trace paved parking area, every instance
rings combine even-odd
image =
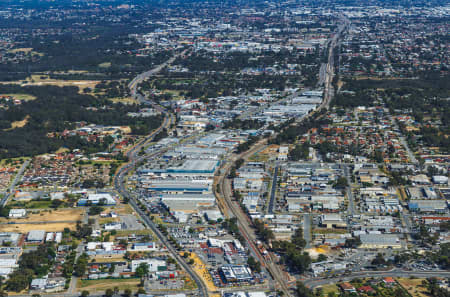
[[[120,218],[123,224],[123,228],[129,230],[141,230],[145,229],[145,226],[140,222],[138,220],[135,216],[130,214],[131,215],[121,215]]]

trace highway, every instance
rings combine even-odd
[[[410,277],[412,276],[420,278],[439,277],[450,277],[450,271],[406,271],[399,269],[395,269],[388,271],[363,271],[350,274],[350,275],[333,278],[315,278],[307,279],[303,280],[304,284],[310,289],[314,289],[324,285],[331,284],[338,282],[344,281],[348,281],[355,278],[383,277]]]
[[[129,203],[142,219],[145,224],[154,232],[162,244],[166,246],[168,250],[177,261],[195,282],[198,289],[198,296],[205,297],[209,295],[206,287],[202,280],[179,254],[177,250],[173,247],[164,234],[158,228],[154,222],[138,207],[137,202],[138,198],[128,191],[124,184],[125,177],[142,161],[156,157],[163,153],[167,148],[148,154],[139,157],[138,152],[150,141],[152,141],[157,134],[164,129],[169,129],[172,123],[175,123],[175,117],[164,108],[155,103],[148,100],[143,96],[137,92],[137,85],[144,80],[155,74],[175,60],[180,55],[184,54],[185,51],[173,57],[164,63],[147,72],[141,74],[131,81],[129,85],[132,97],[144,104],[149,104],[162,113],[166,115],[162,125],[141,141],[126,153],[130,162],[118,169],[114,182],[116,190],[124,197],[129,199]]]

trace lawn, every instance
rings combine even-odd
[[[327,294],[333,292],[338,293],[339,291],[339,290],[336,284],[329,284],[321,286],[323,293],[323,295],[327,296]]]
[[[21,202],[17,201],[13,201],[7,205],[15,208],[36,209],[46,209],[50,208],[51,202],[52,204],[51,200],[31,200],[33,201]]]
[[[140,279],[136,278],[131,279],[112,279],[90,280],[78,280],[77,284],[77,288],[84,290],[87,290],[92,292],[99,291],[104,291],[107,289],[112,289],[118,286],[119,290],[123,290],[128,289],[135,290],[140,283]]]

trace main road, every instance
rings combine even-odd
[[[450,277],[450,271],[407,271],[399,269],[394,269],[389,271],[364,271],[353,273],[349,275],[332,278],[315,278],[307,279],[303,280],[304,284],[311,289],[318,288],[318,287],[343,281],[348,281],[355,278],[381,277],[416,277],[420,278],[439,277]]]
[[[128,151],[127,155],[130,161],[127,164],[119,168],[115,176],[114,183],[116,190],[124,197],[129,199],[129,203],[142,219],[147,226],[152,230],[162,244],[166,246],[168,250],[177,261],[196,283],[198,290],[198,296],[207,297],[208,293],[207,289],[203,281],[179,254],[177,250],[172,245],[164,234],[159,229],[153,221],[149,218],[145,212],[141,210],[137,204],[139,198],[128,191],[124,183],[125,177],[136,168],[136,166],[145,160],[157,157],[167,150],[167,148],[157,151],[147,155],[138,156],[138,152],[160,132],[164,129],[169,129],[174,120],[174,115],[161,106],[145,98],[142,94],[138,93],[137,87],[139,83],[160,71],[166,66],[173,62],[179,56],[185,54],[185,50],[162,64],[156,67],[151,70],[141,74],[131,81],[129,85],[130,91],[132,96],[143,104],[149,104],[165,115],[162,125]]]

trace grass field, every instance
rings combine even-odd
[[[21,93],[14,93],[10,94],[0,94],[0,95],[5,96],[9,96],[14,98],[15,99],[19,100],[28,101],[35,100],[36,98],[35,96],[27,94]]]
[[[323,293],[324,296],[327,296],[327,294],[333,292],[338,293],[339,291],[338,286],[337,288],[336,284],[329,284],[321,286]]]
[[[117,287],[121,290],[130,289],[135,290],[140,283],[140,279],[104,279],[100,280],[78,280],[77,284],[77,288],[84,290],[87,290],[91,292],[100,291],[104,291],[107,289]]]
[[[269,160],[270,156],[267,154],[256,154],[252,155],[249,159],[249,161],[254,162],[267,162]]]
[[[22,86],[43,86],[48,85],[61,86],[59,87],[66,86],[74,86],[78,87],[81,92],[85,88],[89,88],[94,89],[95,87],[100,81],[92,80],[61,80],[51,79],[46,75],[32,75],[24,81],[2,82],[0,83],[7,84],[19,84]]]
[[[423,279],[419,279],[401,278],[397,278],[397,282],[406,290],[408,291],[408,292],[411,296],[426,297],[428,296],[426,288],[422,286],[422,283]]]
[[[117,230],[116,232],[116,236],[120,237],[123,236],[127,236],[132,234],[137,235],[153,235],[153,232],[149,229],[145,229],[141,230]]]
[[[343,234],[347,233],[347,230],[345,229],[334,229],[316,228],[314,229],[313,229],[312,233],[319,234]]]
[[[50,208],[51,202],[50,200],[44,200],[36,201],[38,200],[34,200],[25,202],[13,201],[11,202],[7,205],[13,208],[17,208],[36,209],[46,209]]]
[[[100,225],[116,222],[120,222],[120,218],[118,217],[114,218],[110,218],[110,217],[108,218],[100,218],[99,217],[98,222]]]
[[[107,99],[115,103],[130,104],[128,105],[137,104],[140,103],[132,97],[124,97],[120,98],[113,98]]]

